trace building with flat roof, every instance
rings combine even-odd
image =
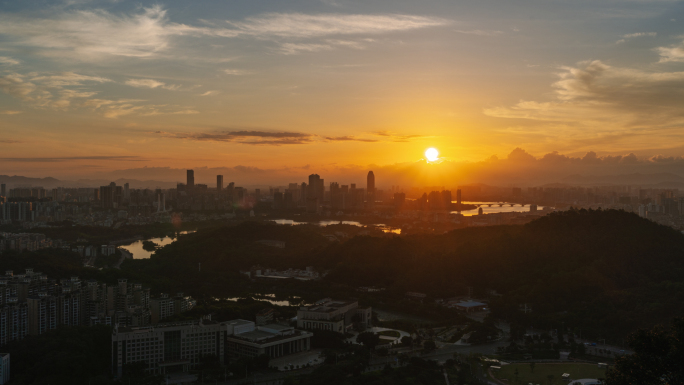
[[[371,307],[363,308],[359,306],[357,301],[350,301],[334,300],[326,297],[310,306],[301,306],[297,313],[297,327],[303,329],[309,330],[320,329],[344,333],[350,329],[354,323],[354,316],[358,314],[357,321],[362,329],[370,327],[372,323],[372,311]]]
[[[225,322],[217,322],[209,320],[202,320],[190,322],[162,324],[144,327],[115,327],[112,334],[112,370],[115,376],[120,377],[125,364],[140,362],[146,363],[146,370],[153,374],[161,375],[177,372],[186,372],[198,365],[201,355],[215,355],[223,364],[228,357],[254,357],[265,354],[273,358],[302,351],[310,350],[310,341],[312,333],[295,329],[289,326],[270,324],[258,327],[251,321],[237,319]]]
[[[248,324],[243,324],[239,332],[228,334],[226,338],[228,355],[232,358],[243,357],[256,357],[265,354],[272,358],[280,357],[286,355],[310,350],[312,333],[305,331],[297,330],[292,327],[276,324],[269,324],[261,326],[257,326],[251,322]]]
[[[469,301],[464,301],[454,304],[453,307],[460,311],[468,313],[482,311],[486,310],[487,304],[471,300],[467,300]]]

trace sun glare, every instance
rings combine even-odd
[[[425,152],[425,157],[427,161],[432,162],[437,161],[439,158],[439,151],[435,148],[428,148]]]

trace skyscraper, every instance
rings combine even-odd
[[[307,193],[307,199],[317,199],[321,202],[323,202],[325,188],[324,183],[324,179],[321,179],[318,174],[311,174],[309,177],[309,182],[308,187],[309,191]]]
[[[375,203],[375,177],[373,171],[369,171],[367,177],[367,202],[371,204]]]
[[[217,191],[221,192],[223,188],[223,175],[217,175]]]
[[[5,197],[6,195],[6,185],[4,184],[0,184],[0,196],[1,196]]]
[[[194,188],[195,183],[194,180],[194,170],[187,170],[187,180],[186,187],[188,191],[192,191]]]

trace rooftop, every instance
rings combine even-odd
[[[462,302],[456,304],[456,306],[465,307],[472,307],[487,306],[485,305],[487,304],[471,300]]]

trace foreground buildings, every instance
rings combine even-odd
[[[347,333],[356,323],[362,331],[372,326],[372,307],[361,308],[357,301],[352,301],[334,300],[326,297],[310,306],[301,306],[297,313],[297,327],[302,329],[313,330],[319,329],[332,331],[340,333]]]
[[[41,273],[29,268],[24,274],[15,275],[13,271],[7,270],[4,276],[0,276],[0,346],[12,341],[23,339],[28,335],[40,335],[61,325],[72,326],[90,326],[101,324],[127,326],[146,326],[152,323],[153,304],[157,303],[156,299],[150,299],[150,289],[136,283],[128,283],[126,279],[119,279],[116,285],[109,285],[92,280],[82,281],[76,276],[65,279],[51,279]],[[191,309],[195,304],[194,299],[182,295],[171,299],[170,310],[158,317],[155,321]]]
[[[215,355],[222,364],[229,358],[256,357],[265,354],[272,358],[303,351],[310,350],[312,333],[277,324],[257,326],[252,321],[238,320],[217,323],[209,318],[190,322],[163,324],[145,327],[125,327],[115,326],[112,336],[112,370],[114,375],[118,377],[122,376],[123,366],[130,363],[142,362],[146,363],[146,370],[153,374],[165,374],[175,372],[187,372],[199,363],[202,356]]]

